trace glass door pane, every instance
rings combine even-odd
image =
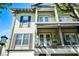
[[[42,33],[40,36],[40,46],[44,46],[44,35]]]
[[[51,46],[50,38],[51,40],[50,34],[46,34],[46,39],[47,43],[46,41],[47,47],[49,47]]]

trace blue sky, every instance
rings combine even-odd
[[[6,35],[8,38],[11,32],[12,19],[12,16],[10,12],[9,11],[10,8],[31,8],[31,3],[13,3],[12,6],[11,6],[6,10],[7,9],[2,10],[2,13],[0,15],[0,37],[4,35]]]

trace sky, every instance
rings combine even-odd
[[[31,3],[13,3],[12,6],[11,6],[6,10],[7,9],[2,10],[2,13],[0,15],[0,37],[4,35],[7,35],[5,36],[9,37],[11,33],[11,29],[12,25],[11,27],[12,23],[12,16],[10,12],[9,13],[10,8],[31,8]]]

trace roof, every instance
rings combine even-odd
[[[14,8],[10,10],[16,13],[27,12],[34,12],[35,9],[33,8]]]

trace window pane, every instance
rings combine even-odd
[[[29,34],[24,34],[24,37],[22,38],[29,38]]]
[[[17,34],[17,38],[22,38],[22,34]]]
[[[20,22],[25,23],[30,22],[31,18],[31,16],[21,16]]]
[[[28,44],[28,40],[30,39],[23,39],[23,45],[24,45]]]
[[[48,22],[48,17],[45,17],[45,22]]]
[[[39,17],[39,22],[43,22],[43,17]]]
[[[28,44],[28,40],[30,39],[30,34],[24,34],[23,39],[23,45],[24,45]]]
[[[27,20],[28,22],[28,16],[23,16],[23,20]]]
[[[23,34],[17,34],[16,39],[15,45],[16,44],[17,45],[21,45],[22,35]]]
[[[67,21],[65,22],[69,21],[72,21],[72,18],[69,16],[61,16],[59,17],[60,21]]]
[[[75,35],[71,35],[71,41],[73,45],[76,44],[77,44],[77,43]]]
[[[73,45],[77,44],[77,43],[76,39],[77,41],[75,34],[70,33],[70,34],[65,35],[65,38],[64,43],[67,45]]]
[[[44,43],[44,36],[42,35],[40,35],[40,45],[42,45],[43,47]]]
[[[17,45],[21,45],[21,39],[16,39],[15,45],[16,44]]]
[[[48,33],[46,36],[47,44],[47,46],[50,47],[51,45],[50,39],[50,35]]]

